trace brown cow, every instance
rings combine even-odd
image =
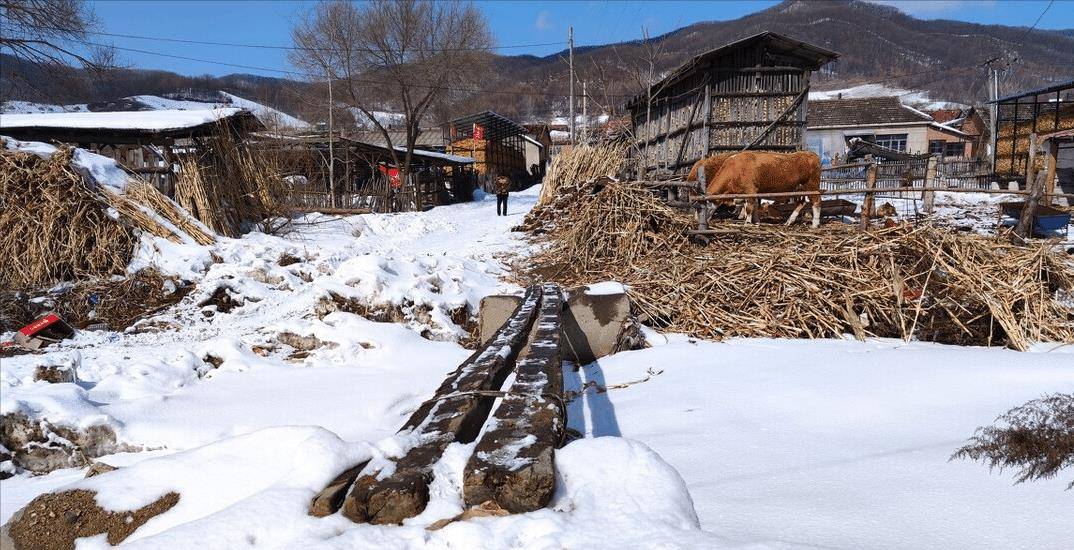
[[[717,173],[709,175],[706,165],[706,194],[746,194],[803,191],[818,191],[820,182],[820,158],[812,152],[778,153],[746,151],[732,155],[722,161]],[[812,203],[813,215],[813,227],[819,227],[821,199],[818,194],[808,195],[808,200]],[[792,214],[785,224],[789,225],[795,221],[806,203],[802,201]],[[747,201],[747,205],[752,205],[752,212],[758,211],[759,199],[754,198]]]

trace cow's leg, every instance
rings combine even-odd
[[[742,199],[734,199],[733,204],[735,207],[735,217],[740,220],[747,220],[747,210],[748,210],[746,201]]]
[[[812,228],[819,228],[821,221],[821,199],[819,195],[811,196],[813,217],[812,224]]]
[[[794,223],[803,209],[806,203],[805,201],[801,201],[784,224],[788,226]]]
[[[758,216],[759,218],[760,198],[754,198],[747,201],[751,208],[749,216],[749,220],[751,224],[757,224],[759,221]]]

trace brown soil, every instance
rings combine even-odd
[[[107,533],[107,541],[113,545],[118,544],[150,519],[172,508],[179,502],[180,494],[169,492],[147,506],[133,511],[119,512],[107,511],[97,505],[94,492],[86,490],[72,490],[58,493],[47,493],[36,498],[13,517],[9,525],[9,534],[17,550],[67,550],[75,548],[75,539]]]

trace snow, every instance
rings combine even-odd
[[[107,187],[119,193],[123,192],[130,178],[126,171],[119,167],[115,160],[77,147],[74,151],[73,161],[76,165],[86,170],[89,175],[99,184]],[[0,136],[0,140],[6,149],[23,151],[47,158],[56,151],[56,147],[42,142],[24,141],[17,140],[4,136]]]
[[[621,283],[613,281],[604,281],[598,283],[587,285],[585,292],[588,295],[599,295],[622,294],[626,293],[626,287]]]
[[[475,162],[474,158],[430,151],[419,149],[415,149],[414,152],[421,155],[432,158],[437,158],[450,161],[455,163],[466,164],[471,164]],[[395,150],[404,153],[406,152],[406,146],[394,146]]]
[[[897,96],[904,105],[910,107],[916,107],[916,110],[931,110],[961,108],[968,108],[969,105],[930,98],[928,92],[892,87],[882,84],[864,84],[835,90],[811,90],[808,95],[808,100],[823,100],[836,99],[840,96],[845,99],[869,98],[874,97]]]
[[[736,339],[717,344],[643,329],[651,348],[615,354],[579,368],[564,364],[565,389],[580,391],[588,381],[610,390],[589,389],[569,404],[569,425],[585,436],[556,451],[557,484],[551,505],[537,512],[454,522],[436,531],[425,527],[463,512],[462,476],[475,444],[452,443],[435,467],[427,510],[401,526],[359,525],[338,514],[318,519],[306,514],[310,498],[340,471],[364,459],[383,465],[413,444],[413,434],[395,430],[471,352],[454,342],[463,334],[448,313],[460,307],[476,308],[483,295],[520,291],[508,281],[512,262],[535,248],[522,234],[509,231],[535,202],[539,187],[511,195],[509,216],[497,217],[492,197],[479,193],[475,202],[412,213],[341,217],[313,214],[297,218],[292,232],[278,237],[255,233],[205,246],[144,239],[133,266],[156,266],[198,284],[182,302],[152,319],[172,329],[86,332],[40,353],[5,358],[0,364],[0,413],[16,411],[74,427],[106,422],[123,442],[149,450],[101,458],[122,469],[84,480],[77,468],[34,477],[24,473],[0,482],[0,522],[42,492],[74,487],[96,490],[100,505],[116,510],[140,506],[174,489],[182,495],[178,505],[139,528],[126,543],[132,548],[351,548],[355,547],[456,548],[802,548],[1065,548],[1072,520],[1066,471],[1057,479],[1013,485],[1010,472],[991,472],[982,464],[947,459],[975,430],[1014,406],[1045,393],[1074,390],[1074,349],[1043,343],[1030,352],[897,341]],[[399,323],[379,323],[345,311],[318,311],[332,293],[365,304],[395,304],[405,316]],[[78,363],[79,383],[53,384],[32,380],[35,365],[61,362]],[[196,305],[223,285],[244,304],[227,313]],[[277,340],[282,331],[316,338],[320,345],[301,354]],[[999,197],[937,194],[938,210],[966,200],[993,208]],[[623,291],[619,282],[590,284],[589,293]],[[103,538],[80,540],[80,548],[104,547]],[[276,262],[284,252],[300,260],[286,267]]]
[[[142,95],[130,96],[123,99],[136,101],[151,111],[201,111],[234,108],[244,109],[251,112],[267,125],[277,125],[288,128],[303,129],[310,127],[308,123],[269,106],[221,91],[218,100],[181,100],[152,95]],[[88,106],[84,104],[60,105],[46,104],[23,101],[5,101],[0,106],[1,119],[13,114],[89,112]]]
[[[6,114],[0,117],[0,131],[4,128],[39,127],[122,130],[126,129],[149,130],[157,131],[189,128],[223,119],[239,113],[242,109],[232,108],[221,108],[217,109],[110,112],[41,113],[37,114]]]

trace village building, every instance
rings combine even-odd
[[[162,192],[172,195],[178,163],[184,157],[205,153],[205,142],[211,137],[227,133],[240,140],[251,132],[265,129],[264,125],[249,111],[236,108],[219,109],[104,112],[79,112],[16,114],[0,115],[0,134],[20,140],[59,143],[76,146],[113,159],[127,170],[150,181]]]
[[[788,152],[804,148],[810,74],[839,57],[835,52],[771,32],[764,32],[698,55],[627,103],[626,110],[630,113],[632,131],[638,146],[631,154],[638,159],[639,176],[655,170],[679,172],[709,154],[750,149]]]
[[[831,164],[846,159],[855,141],[861,141],[901,153],[912,154],[938,154],[946,157],[969,158],[975,156],[980,134],[973,135],[948,124],[941,124],[928,114],[903,104],[897,96],[884,96],[867,98],[816,100],[810,102],[806,130],[806,147],[819,155],[823,164]]]
[[[486,111],[450,121],[446,129],[445,141],[449,142],[446,153],[453,155],[474,158],[474,169],[483,185],[487,186],[494,176],[506,175],[519,187],[534,183],[527,162],[525,147],[527,142],[523,137],[527,133],[526,128],[514,121],[492,111]]]
[[[1046,185],[1050,188],[1057,184],[1067,193],[1074,192],[1074,129],[1074,79],[1042,88],[1021,92],[995,101],[996,117],[996,131],[992,141],[995,152],[994,172],[1001,177],[1024,183],[1029,175],[1046,174]],[[1031,139],[1036,142],[1038,150],[1030,154]]]
[[[420,128],[414,147],[424,151],[445,152],[446,148],[442,130],[438,128]],[[361,142],[382,147],[387,147],[387,143],[382,132],[378,129],[366,129],[347,133],[347,136]],[[406,131],[401,129],[388,129],[387,132],[391,140],[392,145],[405,147],[407,142]]]

